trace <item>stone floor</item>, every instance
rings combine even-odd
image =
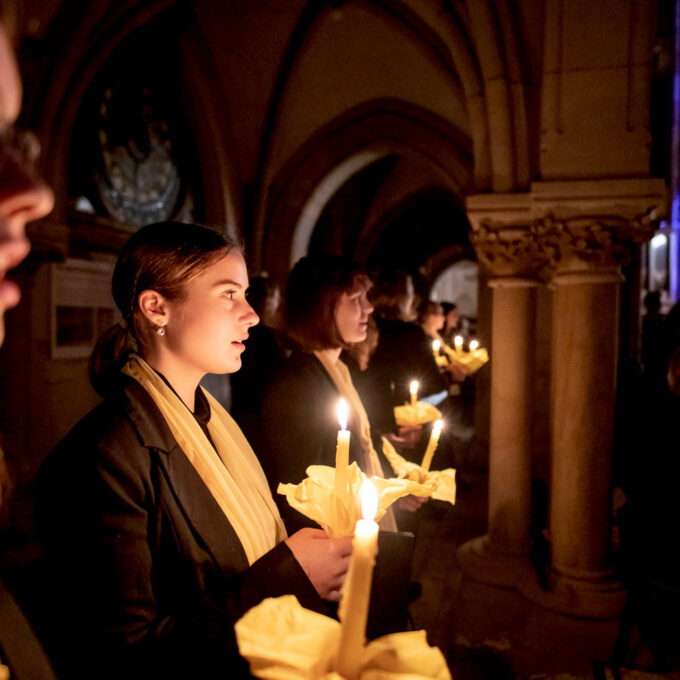
[[[414,579],[421,583],[422,594],[410,607],[415,628],[427,630],[430,643],[439,647],[448,660],[454,680],[544,680],[637,680],[666,677],[680,679],[680,671],[665,675],[655,674],[651,657],[645,659],[644,650],[635,657],[636,670],[611,666],[611,659],[619,627],[618,620],[596,621],[566,617],[529,602],[516,591],[489,587],[463,575],[456,554],[457,547],[471,538],[484,534],[486,529],[487,481],[486,476],[468,476],[465,488],[459,491],[456,506],[431,501],[421,509],[415,533]]]

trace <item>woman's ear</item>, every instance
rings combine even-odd
[[[152,324],[157,327],[165,327],[168,322],[168,306],[165,298],[155,290],[148,289],[141,292],[138,297],[138,307],[143,316]]]

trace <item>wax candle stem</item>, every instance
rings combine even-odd
[[[378,525],[374,520],[377,509],[377,492],[371,480],[365,480],[361,488],[362,519],[356,523],[353,541],[353,550],[348,572],[346,577],[339,609],[339,617],[341,621],[341,633],[335,659],[335,670],[346,680],[355,680],[359,675],[362,663],[373,573],[377,551]]]
[[[441,421],[437,421],[434,425],[428,443],[421,465],[424,470],[429,471],[432,461],[434,453],[437,447],[442,427]]]
[[[417,393],[419,385],[418,381],[413,380],[410,384],[410,394],[411,404],[414,405],[417,403]]]
[[[349,464],[349,454],[350,432],[346,429],[347,419],[347,405],[344,399],[340,399],[337,410],[339,423],[341,428],[338,432],[336,448],[335,469],[335,478],[334,487],[337,499],[346,491],[346,469]]]

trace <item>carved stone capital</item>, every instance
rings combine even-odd
[[[513,194],[480,194],[468,196],[466,206],[472,228],[471,239],[481,264],[487,268],[492,276],[548,278],[564,272],[580,272],[595,276],[602,272],[617,272],[629,259],[637,246],[650,238],[654,230],[653,218],[663,213],[666,207],[666,188],[663,180],[647,178],[621,178],[598,180],[543,181],[533,183],[529,192]]]
[[[534,222],[534,232],[538,241],[538,250],[544,255],[546,267],[554,271],[597,271],[617,269],[630,261],[635,249],[653,235],[654,225],[648,214],[630,219],[613,216],[579,216],[557,221],[551,214]]]
[[[471,241],[480,262],[493,276],[500,277],[514,276],[529,277],[535,276],[545,263],[545,255],[541,252],[535,226],[531,224],[522,226],[514,225],[509,227],[495,224],[489,220],[485,220],[475,229],[470,234]]]
[[[549,214],[522,225],[502,225],[489,220],[481,221],[471,234],[471,240],[480,262],[495,276],[539,277],[545,279],[556,272],[571,271],[584,271],[589,272],[618,270],[620,266],[629,262],[635,248],[653,236],[654,225],[648,214],[631,219],[614,216],[576,216],[558,220]]]

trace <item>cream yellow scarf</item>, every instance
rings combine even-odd
[[[207,427],[216,448],[214,448],[188,408],[151,367],[139,355],[132,355],[122,370],[143,386],[159,408],[177,442],[208,488],[234,529],[251,564],[286,538],[286,532],[259,462],[240,429],[231,417],[209,393],[204,391],[211,409],[211,417]]]
[[[359,395],[354,387],[349,370],[344,362],[334,356],[336,352],[332,350],[314,351],[315,356],[322,364],[341,394],[347,401],[355,420],[358,424],[359,441],[363,456],[360,467],[369,476],[385,477],[378,455],[375,450],[372,442],[369,419]],[[387,512],[380,523],[381,528],[390,531],[398,531],[392,508],[388,508]]]

